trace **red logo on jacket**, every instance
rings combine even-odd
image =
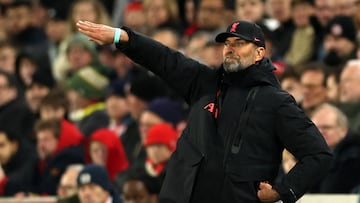
[[[214,102],[210,103],[205,106],[204,107],[203,109],[207,110],[214,115],[215,119],[216,118],[218,117],[218,110],[219,109],[215,108],[215,104],[213,103]]]

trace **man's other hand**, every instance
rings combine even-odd
[[[279,200],[280,196],[277,191],[273,190],[271,185],[265,182],[260,182],[259,187],[259,189],[257,193],[258,197],[262,203],[263,202],[266,203],[275,202]]]

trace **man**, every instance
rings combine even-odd
[[[272,57],[278,57],[283,58],[289,49],[290,47],[292,38],[296,27],[291,17],[292,13],[291,4],[292,0],[266,0],[268,11],[270,17],[278,21],[280,25],[273,31],[272,36],[273,45],[272,50]]]
[[[18,49],[17,49],[15,44],[8,41],[4,41],[0,43],[0,70],[4,71],[11,74],[15,74],[16,70],[15,64],[17,55],[18,55]]]
[[[57,196],[60,201],[60,202],[64,202],[78,199],[77,194],[77,178],[79,174],[79,173],[83,168],[84,166],[80,164],[76,164],[68,166],[64,173],[62,174],[57,190]]]
[[[292,68],[289,67],[285,69],[285,70],[279,77],[279,79],[282,89],[286,91],[292,95],[296,101],[296,102],[300,104],[302,100],[303,96],[300,80],[300,74],[299,74]]]
[[[360,134],[360,115],[359,111],[360,103],[360,92],[359,88],[360,82],[360,59],[350,60],[345,66],[340,76],[339,101],[340,99],[339,108],[343,111],[347,117],[349,121],[349,128],[355,132]]]
[[[349,130],[347,119],[344,113],[342,112],[336,107],[330,104],[325,103],[316,108],[311,118],[322,134],[329,147],[332,149],[335,157],[330,171],[326,177],[314,188],[313,187],[312,192],[321,193],[351,193],[356,187],[360,185],[360,178],[357,173],[360,169],[360,137]]]
[[[301,103],[301,107],[307,115],[310,115],[313,110],[319,105],[326,102],[327,98],[326,79],[328,74],[323,65],[316,63],[312,63],[314,64],[309,64],[305,65],[300,77],[300,81],[302,92],[303,97]]]
[[[30,147],[25,144],[21,139],[18,134],[6,128],[6,126],[0,126],[0,196],[11,196],[26,189],[30,186],[32,170],[36,164],[36,160],[35,151]]]
[[[316,10],[315,15],[321,27],[325,29],[325,28],[330,20],[334,17],[334,5],[335,1],[333,0],[315,0],[314,2]]]
[[[122,143],[127,157],[131,165],[134,157],[132,151],[133,153],[134,148],[138,143],[140,139],[138,127],[137,122],[131,117],[129,107],[126,101],[126,97],[124,89],[126,83],[122,80],[116,80],[108,85],[108,92],[105,101],[106,107],[106,111],[109,117],[109,129],[116,133]]]
[[[97,203],[120,203],[122,202],[119,196],[112,187],[108,174],[105,168],[98,165],[92,164],[86,166],[81,170],[77,179],[78,189],[78,196],[80,200],[80,203],[90,203],[88,202]]]
[[[197,7],[196,14],[196,24],[198,28],[198,29],[205,30],[213,31],[217,29],[218,29],[224,25],[224,15],[226,10],[225,9],[225,4],[223,0],[200,0]]]
[[[182,117],[182,110],[181,103],[175,100],[171,99],[167,97],[161,97],[155,99],[149,103],[148,107],[143,111],[140,117],[139,123],[140,127],[140,132],[143,143],[149,130],[152,126],[161,123],[166,122],[170,124],[177,130],[183,130],[178,128]]]
[[[255,24],[244,21],[237,21],[229,25],[226,31],[217,35],[216,41],[224,44],[223,53],[223,65],[217,70],[212,69],[163,46],[124,27],[118,30],[114,28],[89,22],[78,21],[77,25],[80,31],[89,36],[91,40],[101,44],[107,44],[115,41],[117,48],[121,50],[130,58],[157,74],[180,94],[184,97],[191,107],[186,128],[178,141],[176,149],[168,163],[166,175],[160,194],[159,202],[260,202],[273,202],[281,199],[284,202],[294,202],[298,199],[316,182],[327,172],[332,156],[322,136],[315,126],[296,105],[294,99],[287,93],[282,91],[276,77],[272,72],[274,68],[268,59],[264,58],[265,52],[265,45],[263,31]],[[283,179],[280,183],[272,185],[279,168],[284,147],[293,154],[300,162]],[[118,34],[120,30],[121,35],[120,40]]]
[[[27,88],[25,94],[25,98],[28,105],[31,110],[36,118],[38,117],[40,105],[43,98],[47,95],[55,88],[56,84],[55,80],[53,79],[51,74],[50,72],[39,69],[33,73],[31,83]]]
[[[168,93],[168,89],[165,85],[159,78],[145,74],[141,74],[133,79],[130,83],[130,87],[126,94],[126,101],[129,108],[130,114],[134,122],[132,127],[136,127],[138,131],[133,131],[133,133],[126,135],[121,138],[124,143],[124,145],[131,142],[131,144],[126,146],[127,155],[131,163],[138,160],[144,160],[146,155],[143,148],[139,130],[139,120],[142,113],[147,107],[151,101],[158,97],[166,96]]]
[[[335,16],[334,10],[335,10],[334,6],[335,2],[335,0],[315,0],[314,3],[315,8],[316,12],[314,14],[316,18],[311,21],[313,26],[315,30],[315,38],[314,43],[315,53],[319,61],[323,59],[325,54],[324,51],[324,39],[326,28],[326,27],[331,19]]]
[[[27,106],[23,98],[20,97],[18,89],[16,85],[17,83],[15,77],[9,73],[8,73],[0,69],[0,124],[10,129],[11,131],[18,132],[21,139],[27,142],[32,143],[33,140],[31,136],[32,132],[33,116],[30,110]]]
[[[335,15],[340,15],[352,17],[354,16],[356,12],[356,8],[355,3],[358,1],[354,0],[338,0],[334,1],[334,11]]]
[[[42,64],[48,64],[48,61],[46,57],[46,36],[44,30],[40,28],[33,26],[31,21],[34,15],[32,12],[32,3],[28,1],[14,1],[8,5],[4,11],[4,24],[3,28],[9,38],[8,40],[13,43],[20,46],[22,50],[26,50],[35,55],[37,59],[42,59]]]
[[[88,137],[91,133],[100,128],[104,128],[108,126],[108,117],[105,110],[105,104],[103,101],[105,94],[105,89],[108,85],[109,81],[108,77],[103,73],[107,72],[100,66],[87,66],[82,68],[75,73],[66,81],[67,87],[66,95],[69,101],[69,119],[76,124],[79,129],[84,136]]]
[[[64,141],[60,147],[60,141],[62,132],[60,120],[39,120],[35,126],[35,131],[37,142],[37,148],[38,160],[35,173],[33,175],[32,188],[31,186],[30,191],[36,194],[42,194],[55,195],[57,191],[57,187],[60,180],[61,176],[68,166],[72,164],[84,164],[84,151],[82,147],[77,145],[72,144],[70,140],[66,143]]]
[[[347,60],[356,58],[356,27],[352,18],[347,16],[336,16],[331,20],[330,20],[326,28],[326,32],[324,40],[324,49],[325,53],[324,62],[325,64],[335,68],[339,66],[343,66]]]

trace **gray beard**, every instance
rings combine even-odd
[[[229,58],[230,56],[229,57],[225,57],[223,64],[224,70],[227,72],[238,72],[245,69],[251,65],[253,64],[252,58],[255,56],[252,54],[250,54],[250,55],[246,57],[241,60],[239,56],[233,55],[233,59]],[[234,59],[235,57],[235,61]]]
[[[236,62],[234,63],[230,63],[224,62],[223,66],[226,72],[237,72],[245,69],[248,67],[244,67],[241,63]]]
[[[238,72],[245,69],[251,65],[254,64],[250,61],[250,57],[248,58],[246,58],[242,61],[241,62],[238,58],[235,62],[227,61],[227,59],[224,60],[223,66],[226,72]]]

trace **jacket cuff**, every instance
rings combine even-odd
[[[123,26],[119,28],[121,29],[127,33],[129,38],[129,41],[125,43],[119,43],[121,42],[115,43],[116,48],[122,51],[123,50],[125,50],[129,45],[130,41],[132,37],[133,32],[129,27]]]
[[[280,198],[283,202],[284,203],[295,203],[298,199],[298,198],[294,191],[290,188],[288,188],[280,184],[277,184],[273,186],[273,189],[277,191],[279,193],[280,197]]]

